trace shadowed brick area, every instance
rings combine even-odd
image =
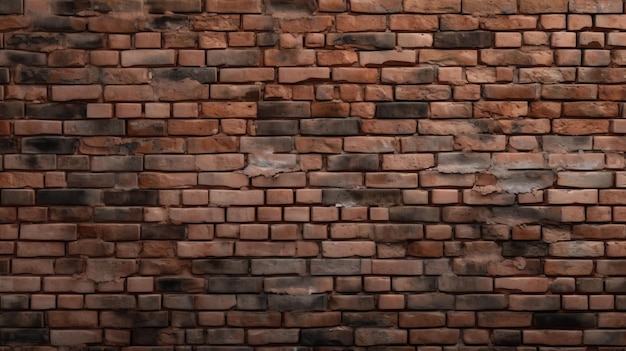
[[[626,11],[621,0],[0,0],[0,351],[617,351],[626,349],[626,90]]]

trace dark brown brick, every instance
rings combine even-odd
[[[37,192],[37,205],[57,205],[68,206],[83,205],[92,206],[100,203],[101,192],[99,190],[81,189],[42,189]]]
[[[18,144],[16,140],[8,138],[0,137],[0,154],[12,154],[18,152]]]
[[[57,259],[55,263],[55,274],[66,274],[70,275],[75,274],[82,274],[84,270],[84,266],[85,264],[83,260],[78,258],[64,258],[60,259]]]
[[[307,118],[311,116],[310,103],[308,102],[286,101],[266,101],[258,103],[258,118]]]
[[[155,280],[156,286],[156,290],[160,292],[177,292],[198,293],[205,292],[205,280],[200,278],[158,278]]]
[[[143,209],[140,207],[95,207],[94,210],[94,215],[93,219],[97,222],[139,222],[143,220]]]
[[[376,118],[388,118],[392,119],[411,118],[409,119],[418,118],[423,118],[428,117],[428,103],[424,102],[396,102],[392,103],[379,103],[376,107]]]
[[[1,308],[8,310],[25,310],[29,308],[29,295],[18,295],[8,294],[3,296],[1,300]],[[30,312],[24,312],[24,316],[17,316],[18,320],[20,318],[35,320],[37,319],[36,314],[30,315]]]
[[[266,120],[264,121],[255,121],[255,131],[256,135],[263,136],[293,135],[298,134],[298,120]]]
[[[174,225],[152,224],[143,224],[141,230],[141,239],[146,240],[184,240],[186,235],[186,227],[181,225]]]
[[[249,261],[244,259],[204,259],[202,260],[193,260],[192,265],[192,272],[195,274],[230,274],[234,275],[247,274],[248,272]]]
[[[379,169],[379,158],[378,154],[347,154],[345,155],[333,155],[328,157],[328,171],[375,171]]]
[[[268,307],[267,295],[245,294],[237,294],[237,300],[236,305],[238,310],[266,310]]]
[[[397,313],[391,312],[382,312],[376,311],[374,312],[348,312],[342,313],[342,324],[352,328],[375,327],[398,327],[398,317]]]
[[[0,327],[37,328],[44,327],[44,317],[42,312],[25,312],[21,311],[19,312],[3,312],[0,316]]]
[[[149,8],[149,13],[161,14],[167,12],[181,13],[202,12],[202,0],[148,0],[147,4]]]
[[[324,328],[302,329],[300,335],[302,344],[312,346],[349,346],[354,345],[353,329],[345,327],[336,327],[334,328]]]
[[[5,169],[19,169],[42,170],[51,170],[56,168],[56,159],[55,155],[51,155],[43,154],[33,155],[18,154],[14,155],[9,155],[5,156]]]
[[[40,119],[69,120],[74,119],[81,119],[86,118],[86,104],[67,104],[48,103],[44,104],[26,104],[26,111],[25,115],[31,118]]]
[[[301,134],[304,135],[336,136],[351,135],[358,135],[360,131],[360,118],[320,118],[318,119],[309,119],[301,120],[300,124]]]
[[[310,263],[310,270],[312,275],[357,275],[362,272],[361,263],[361,259],[312,259]]]
[[[339,48],[353,48],[363,50],[373,50],[394,49],[396,40],[394,33],[332,33],[327,35],[327,44]]]
[[[96,120],[74,121],[66,121],[64,126],[66,135],[73,135],[96,136],[104,135],[109,136],[116,135],[120,136],[125,134],[125,124],[123,120],[112,119],[110,120]]]
[[[49,136],[45,137],[38,137],[22,138],[22,145],[21,149],[23,153],[42,154],[50,153],[51,154],[73,154],[77,148],[79,140],[76,138],[56,137]]]
[[[518,257],[543,257],[548,255],[548,244],[543,242],[527,241],[524,242],[516,241],[502,243],[502,255],[506,257],[507,256]]]
[[[83,19],[74,17],[58,16],[44,15],[34,16],[33,23],[33,27],[38,30],[50,32],[77,32],[84,31],[87,26],[87,21]]]
[[[31,52],[14,50],[3,50],[0,54],[0,66],[10,66],[20,64],[25,64],[33,66],[42,66],[46,64],[46,55],[42,53]]]
[[[153,75],[153,79],[157,80],[172,81],[176,82],[187,79],[197,81],[202,84],[213,83],[217,81],[217,70],[213,67],[177,67],[175,68],[154,68],[152,71]]]
[[[396,207],[391,207],[389,210],[389,216],[390,220],[394,221],[403,222],[439,222],[440,218],[440,209],[436,207],[416,206],[400,206]]]
[[[10,81],[10,73],[8,68],[0,68],[0,84],[8,84]]]
[[[265,4],[269,13],[298,13],[298,12],[311,14],[315,11],[316,7],[316,2],[313,0],[293,0],[289,1],[285,0],[266,0]]]
[[[493,330],[492,336],[492,340],[494,345],[503,346],[513,346],[522,345],[522,335],[521,331],[517,330],[495,329],[497,330]]]
[[[263,282],[262,278],[252,277],[210,277],[208,280],[208,286],[209,292],[216,293],[261,293],[263,286]]]
[[[392,277],[392,291],[417,292],[432,292],[436,291],[436,287],[437,281],[435,277]],[[426,295],[422,296],[426,298]]]
[[[33,328],[29,329],[21,328],[5,328],[0,330],[0,345],[44,345],[49,343],[49,329],[45,328]]]
[[[0,192],[0,197],[2,205],[34,205],[35,201],[34,192],[32,189],[2,189]]]
[[[358,311],[375,310],[375,300],[373,295],[332,295],[330,301],[330,305],[331,309],[336,310],[349,310]]]
[[[454,303],[455,299],[454,295],[451,295],[439,293],[427,293],[425,294],[418,294],[408,295],[407,300],[407,308],[417,310],[450,310],[454,308]]]
[[[132,335],[131,339],[131,343],[135,345],[152,345],[156,346],[159,342],[159,329],[153,328],[137,328],[132,330],[131,335]]]
[[[492,46],[493,39],[493,35],[491,32],[483,31],[464,31],[454,32],[438,32],[434,34],[434,48],[486,48]]]
[[[91,9],[91,4],[87,1],[58,0],[53,0],[50,5],[51,9],[54,14],[63,15],[74,15],[79,12]],[[110,12],[113,8],[105,3],[100,3],[96,10],[100,8],[100,12]]]
[[[534,326],[538,328],[555,329],[568,329],[589,328],[593,328],[597,327],[597,321],[595,315],[592,313],[534,313]]]
[[[273,294],[268,296],[268,306],[270,310],[281,311],[297,311],[301,310],[314,311],[325,311],[327,307],[328,296],[325,294],[303,295],[275,295]]]
[[[246,312],[240,311],[232,311],[227,313],[227,325],[239,327],[280,327],[281,323],[281,313],[274,311],[251,312],[247,311]]]
[[[0,4],[0,14],[4,15],[9,14],[19,14],[24,12],[23,7],[23,0],[6,0],[1,3]]]
[[[80,33],[69,33],[65,35],[66,42],[67,48],[82,49],[99,49],[105,47],[105,34],[97,33],[90,33],[82,32]],[[98,4],[102,4],[101,2]]]
[[[108,191],[104,192],[103,201],[105,205],[112,206],[142,206],[140,205],[152,206],[157,205],[158,193],[156,190],[131,190],[127,191]]]
[[[0,102],[0,120],[5,119],[16,119],[23,118],[25,114],[24,111],[24,103],[19,101],[7,101],[3,102]]]
[[[77,188],[110,188],[114,186],[116,182],[115,178],[115,174],[111,173],[99,173],[95,174],[91,173],[82,173],[74,172],[69,174],[68,174],[66,179],[68,187]]]
[[[463,295],[457,296],[455,308],[458,310],[495,310],[506,309],[508,303],[506,295],[494,294],[476,295],[478,294],[465,294]]]

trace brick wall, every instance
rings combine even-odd
[[[193,351],[383,351],[613,351],[626,349],[626,120],[622,119],[626,88],[626,18],[623,0],[1,0],[0,13],[0,350]]]

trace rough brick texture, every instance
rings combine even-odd
[[[623,0],[0,0],[0,351],[614,351],[626,349],[626,59],[626,13]]]

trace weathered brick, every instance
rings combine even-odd
[[[443,173],[473,173],[483,171],[489,168],[491,164],[491,160],[488,154],[476,153],[444,153],[439,155],[439,159],[438,170]]]
[[[333,17],[329,16],[323,16],[320,15],[311,17],[290,18],[286,18],[279,21],[278,26],[283,32],[293,33],[316,32],[323,32],[327,30],[332,26],[333,22]]]
[[[463,0],[462,3],[463,13],[469,13],[467,14],[478,13],[482,13],[495,15],[496,14],[513,14],[517,13],[517,1],[513,0],[508,0],[497,3],[499,4],[486,3],[480,0]]]
[[[383,68],[381,75],[381,82],[384,83],[407,84],[419,84],[432,83],[435,79],[435,70],[431,67],[411,67],[409,68]]]
[[[332,33],[327,35],[327,43],[337,48],[347,49],[354,48],[364,50],[376,50],[393,49],[395,45],[395,34],[391,33]]]
[[[541,51],[526,52],[516,49],[483,49],[480,53],[481,60],[484,64],[491,65],[501,65],[534,66],[550,66],[553,62],[553,56],[552,51],[543,50]]]
[[[576,13],[622,13],[623,8],[619,4],[604,0],[574,0],[570,2],[569,10]]]
[[[528,14],[547,13],[563,13],[568,11],[568,0],[561,0],[555,1],[548,3],[543,1],[531,0],[522,0],[520,3],[520,12]]]

